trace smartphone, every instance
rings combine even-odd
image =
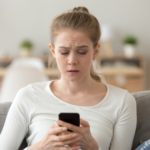
[[[59,120],[61,120],[68,123],[78,126],[80,126],[80,117],[79,113],[60,113],[59,116]],[[68,131],[73,132],[73,131],[68,129]]]

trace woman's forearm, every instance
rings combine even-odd
[[[33,145],[27,148],[29,149],[26,150],[43,150],[42,147],[41,147],[39,142],[38,142]]]

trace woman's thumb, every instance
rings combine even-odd
[[[80,118],[80,124],[84,127],[90,127],[89,123],[86,121]]]

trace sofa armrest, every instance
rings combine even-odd
[[[4,125],[7,114],[12,103],[13,102],[3,102],[5,103],[0,103],[0,134],[2,130]],[[21,144],[19,150],[22,150],[27,147],[27,144],[26,139],[25,137]]]
[[[137,105],[137,125],[135,135],[133,141],[132,150],[134,150],[139,146],[141,142],[146,141],[149,139],[150,139],[150,120],[149,122],[150,118],[150,91],[139,91],[141,92],[132,93],[132,94],[135,98]]]

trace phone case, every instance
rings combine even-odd
[[[59,120],[61,120],[68,123],[78,126],[80,126],[80,117],[79,113],[69,113],[65,112],[67,113],[60,113],[59,116]],[[73,132],[73,131],[68,129],[68,131]]]

